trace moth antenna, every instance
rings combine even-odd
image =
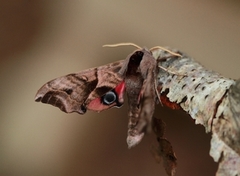
[[[138,48],[136,49],[141,49],[143,48],[133,43],[118,43],[116,44],[107,44],[102,46],[105,47],[113,47],[126,46],[132,46]]]
[[[163,47],[159,46],[154,46],[156,47],[153,47],[149,50],[152,51],[153,51],[157,49],[160,49],[169,53],[176,56],[181,57],[183,56],[179,54],[171,51]]]
[[[164,67],[159,65],[158,67],[167,72],[174,75],[183,76],[187,76],[187,74],[179,74],[173,71],[169,70],[168,69]]]

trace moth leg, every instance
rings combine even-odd
[[[161,101],[160,94],[157,88],[157,79],[155,79],[154,84],[155,91],[157,98],[156,102],[158,100],[159,103],[163,106],[162,102]]]

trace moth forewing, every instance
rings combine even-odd
[[[127,81],[126,87],[126,91],[128,96],[129,106],[129,126],[127,142],[130,147],[134,146],[140,142],[143,136],[146,131],[151,131],[151,120],[154,112],[155,106],[155,100],[156,96],[154,82],[155,78],[156,66],[156,61],[153,57],[151,53],[145,49],[141,49],[143,50],[138,50],[130,56],[128,67],[127,69],[132,71],[127,71],[125,80]]]
[[[53,105],[59,108],[63,111],[67,113],[76,112],[83,115],[86,111],[88,109],[95,111],[99,111],[107,109],[112,107],[112,105],[108,105],[101,106],[103,102],[99,101],[100,102],[95,101],[94,106],[88,107],[88,104],[95,99],[99,98],[105,94],[109,91],[114,89],[123,81],[123,77],[118,73],[122,66],[124,61],[123,60],[105,65],[98,67],[85,70],[75,73],[70,74],[60,77],[48,82],[41,87],[38,91],[35,97],[35,101]],[[120,100],[123,104],[123,99],[121,94]],[[124,90],[122,87],[121,92],[117,92],[122,94]]]

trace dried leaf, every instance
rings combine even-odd
[[[158,147],[154,149],[156,151],[153,151],[155,157],[157,161],[158,162],[162,161],[166,172],[169,176],[174,176],[176,171],[177,163],[177,159],[173,150],[171,143],[165,138],[164,139],[165,128],[165,124],[161,119],[153,118],[153,130],[157,137],[158,145]]]

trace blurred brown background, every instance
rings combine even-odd
[[[2,1],[0,7],[0,79],[1,83],[0,116],[0,176],[46,176],[89,175],[120,176],[124,175],[139,176],[152,175],[150,176],[166,175],[162,165],[156,163],[150,152],[150,148],[154,140],[153,134],[149,135],[136,147],[129,150],[125,142],[127,130],[127,104],[121,109],[112,109],[99,114],[90,112],[83,116],[76,114],[66,114],[51,106],[34,102],[34,96],[36,92],[46,81],[65,74],[123,59],[135,49],[130,47],[108,48],[102,48],[102,44],[125,42],[133,42],[141,46],[152,47],[156,45],[171,46],[187,53],[207,67],[221,73],[226,77],[239,78],[240,14],[240,6],[239,1],[207,0],[203,1],[189,0],[180,0],[176,1],[158,0],[145,1],[135,0],[108,1],[46,0],[14,0]],[[192,119],[183,112],[169,110],[158,105],[155,115],[163,118],[167,124],[167,137],[172,143],[178,159],[177,176],[190,176],[214,175],[217,165],[209,155],[210,135],[206,135],[203,126],[195,125]]]

